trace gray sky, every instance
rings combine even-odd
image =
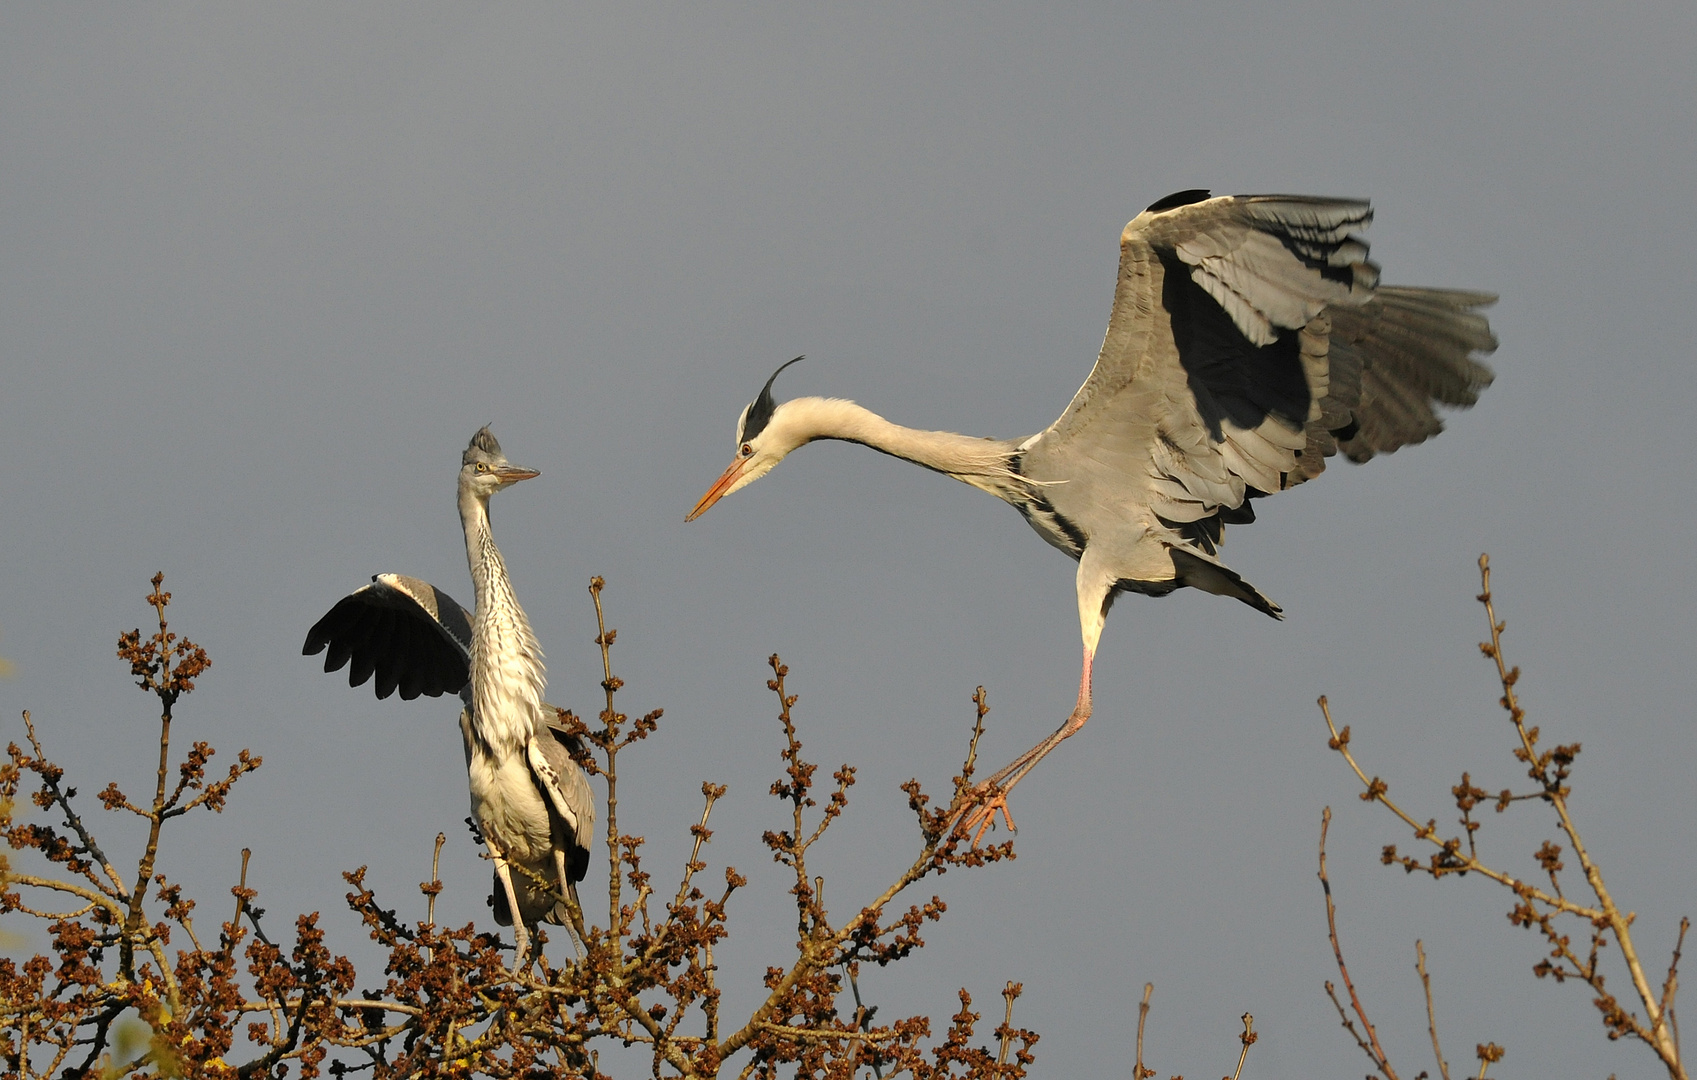
[[[1289,612],[1282,625],[1214,596],[1125,597],[1110,618],[1097,664],[1096,718],[1017,790],[1018,862],[937,885],[951,909],[923,952],[865,987],[885,1013],[948,1015],[963,983],[990,1012],[1004,980],[1023,980],[1043,1076],[1123,1073],[1142,983],[1157,984],[1148,1054],[1162,1074],[1230,1069],[1240,1012],[1256,1014],[1255,1076],[1364,1072],[1320,988],[1333,970],[1313,860],[1321,807],[1333,804],[1332,862],[1347,956],[1400,1069],[1429,1068],[1412,943],[1425,939],[1452,1063],[1489,1038],[1510,1050],[1493,1076],[1651,1074],[1649,1052],[1607,1043],[1584,991],[1532,980],[1540,940],[1505,923],[1508,897],[1478,881],[1415,881],[1377,864],[1381,844],[1407,841],[1327,750],[1313,698],[1327,692],[1366,764],[1422,815],[1453,819],[1448,790],[1464,768],[1493,790],[1519,779],[1479,639],[1474,558],[1490,550],[1527,705],[1550,739],[1583,742],[1574,807],[1652,965],[1664,965],[1680,914],[1697,913],[1693,618],[1693,375],[1697,13],[1686,3],[1131,8],[737,8],[610,6],[7,7],[0,15],[0,486],[0,651],[17,669],[0,687],[6,738],[26,707],[83,790],[148,787],[153,721],[113,653],[117,632],[144,622],[147,577],[164,569],[178,628],[209,648],[216,665],[181,710],[180,734],[266,757],[225,814],[187,822],[163,863],[221,913],[243,844],[276,921],[321,908],[336,946],[371,961],[338,871],[369,863],[381,896],[415,918],[435,832],[446,830],[444,919],[486,918],[487,871],[459,823],[468,810],[453,705],[375,700],[298,655],[307,626],[374,571],[406,571],[471,602],[451,490],[461,448],[483,422],[540,478],[496,501],[495,530],[550,661],[552,701],[593,713],[597,665],[586,579],[603,573],[628,712],[666,707],[661,737],[632,759],[623,816],[662,878],[681,860],[702,779],[730,784],[710,858],[751,875],[722,964],[741,1004],[789,947],[782,878],[757,843],[780,809],[764,792],[781,765],[763,658],[776,648],[791,665],[806,752],[828,769],[852,761],[862,781],[824,866],[839,916],[876,892],[917,843],[897,784],[915,774],[938,794],[958,764],[977,683],[995,706],[985,755],[998,764],[1061,722],[1078,676],[1073,567],[995,499],[855,446],[819,444],[686,528],[682,516],[728,461],[735,417],[777,363],[805,351],[778,391],[849,396],[901,423],[1007,437],[1034,433],[1058,415],[1090,367],[1109,311],[1119,230],[1142,206],[1181,187],[1371,196],[1379,214],[1370,236],[1388,282],[1497,290],[1498,383],[1440,439],[1267,500],[1225,549],[1232,565]],[[1528,876],[1545,822],[1527,808],[1487,824],[1488,853]]]

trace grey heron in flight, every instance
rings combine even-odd
[[[566,899],[577,905],[576,883],[586,875],[595,814],[594,798],[585,776],[570,755],[576,741],[557,726],[555,710],[541,699],[546,682],[542,651],[513,592],[508,573],[490,532],[489,501],[494,493],[539,473],[510,464],[487,426],[478,431],[463,454],[458,481],[458,503],[476,602],[472,616],[436,587],[411,577],[384,573],[339,602],[311,628],[303,648],[305,656],[329,649],[323,669],[332,673],[350,662],[349,685],[359,687],[374,675],[380,700],[399,690],[403,699],[457,693],[463,700],[460,725],[469,778],[472,816],[489,848],[495,874],[494,913],[499,925],[514,925],[518,962],[528,957],[528,927],[544,921],[564,925],[580,951]]]
[[[721,499],[765,475],[793,450],[817,438],[852,441],[948,475],[1011,503],[1043,539],[1079,562],[1076,583],[1084,656],[1076,703],[1063,726],[980,785],[978,801],[959,821],[978,840],[999,811],[1012,829],[1005,796],[1042,757],[1084,725],[1092,713],[1091,672],[1106,613],[1123,591],[1162,596],[1186,586],[1239,600],[1276,619],[1282,610],[1221,561],[1223,527],[1254,521],[1252,500],[1293,487],[1320,474],[1334,452],[1359,463],[1439,433],[1436,405],[1470,406],[1494,376],[1475,356],[1493,351],[1497,342],[1480,310],[1495,300],[1490,293],[1383,286],[1359,231],[1373,219],[1366,201],[1287,195],[1217,197],[1195,189],[1161,199],[1129,222],[1122,234],[1119,274],[1107,334],[1093,369],[1058,421],[1028,438],[1004,440],[901,427],[850,401],[810,397],[774,402],[771,379],[739,417],[735,459],[687,516],[693,521]]]

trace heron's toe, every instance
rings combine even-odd
[[[1000,814],[1010,832],[1017,833],[1017,827],[1012,819],[1007,800],[1008,792],[998,786],[988,783],[976,789],[977,800],[963,812],[956,826],[957,834],[971,837],[971,844],[975,848],[982,844],[984,834],[995,824],[996,815]]]

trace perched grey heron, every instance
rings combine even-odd
[[[1474,355],[1492,352],[1497,343],[1480,309],[1496,300],[1486,293],[1384,286],[1358,234],[1373,218],[1366,201],[1287,195],[1218,197],[1192,189],[1162,199],[1134,218],[1122,232],[1120,269],[1110,321],[1095,367],[1058,421],[1024,440],[989,439],[901,427],[850,401],[807,397],[776,403],[771,391],[777,372],[739,418],[735,459],[687,516],[693,521],[722,498],[765,475],[793,450],[818,438],[856,442],[956,478],[1011,503],[1044,540],[1078,561],[1077,594],[1084,654],[1076,704],[1061,727],[986,781],[960,824],[978,839],[999,811],[1009,826],[1006,795],[1047,752],[1080,729],[1092,714],[1091,667],[1107,612],[1122,591],[1162,596],[1186,586],[1235,598],[1276,619],[1282,610],[1220,560],[1223,526],[1254,521],[1251,501],[1316,477],[1336,451],[1359,463],[1441,431],[1435,405],[1470,406],[1494,376]]]
[[[333,673],[352,661],[348,682],[357,688],[376,675],[376,696],[386,698],[399,689],[402,699],[458,693],[464,702],[459,722],[469,776],[472,816],[487,844],[495,867],[494,912],[499,925],[513,925],[519,962],[528,955],[528,927],[544,921],[564,925],[580,951],[566,899],[577,905],[576,883],[586,874],[596,810],[587,778],[570,756],[576,741],[557,726],[555,710],[541,699],[546,682],[542,651],[513,592],[508,573],[490,532],[489,501],[494,493],[539,473],[510,464],[487,426],[477,432],[464,453],[458,481],[458,502],[475,596],[475,613],[471,616],[443,592],[426,582],[395,574],[382,574],[338,603],[310,629],[302,653],[311,656],[329,647],[323,670]],[[522,870],[516,883],[511,867]]]

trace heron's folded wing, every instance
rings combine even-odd
[[[310,629],[303,647],[303,656],[328,650],[324,670],[332,673],[351,663],[350,686],[361,686],[375,674],[377,697],[386,698],[398,689],[404,699],[458,692],[469,682],[470,619],[464,609],[446,594],[422,580],[394,574],[378,574],[370,583],[341,600]]]
[[[527,756],[533,775],[555,813],[563,820],[575,847],[568,860],[568,878],[574,882],[582,879],[587,871],[590,844],[593,840],[595,813],[594,795],[585,774],[571,756],[578,740],[550,722],[528,743]]]
[[[1317,474],[1340,443],[1358,459],[1433,434],[1436,403],[1469,405],[1491,374],[1471,356],[1495,347],[1487,323],[1475,310],[1488,296],[1435,290],[1378,288],[1378,272],[1356,230],[1369,225],[1373,211],[1365,201],[1282,195],[1210,198],[1193,191],[1158,202],[1126,226],[1113,312],[1098,362],[1057,423],[1028,443],[1023,471],[1040,480],[1094,468],[1109,474],[1169,523],[1191,523],[1237,509],[1250,497],[1280,490]],[[1068,496],[1056,488],[1050,496],[1058,507]]]

